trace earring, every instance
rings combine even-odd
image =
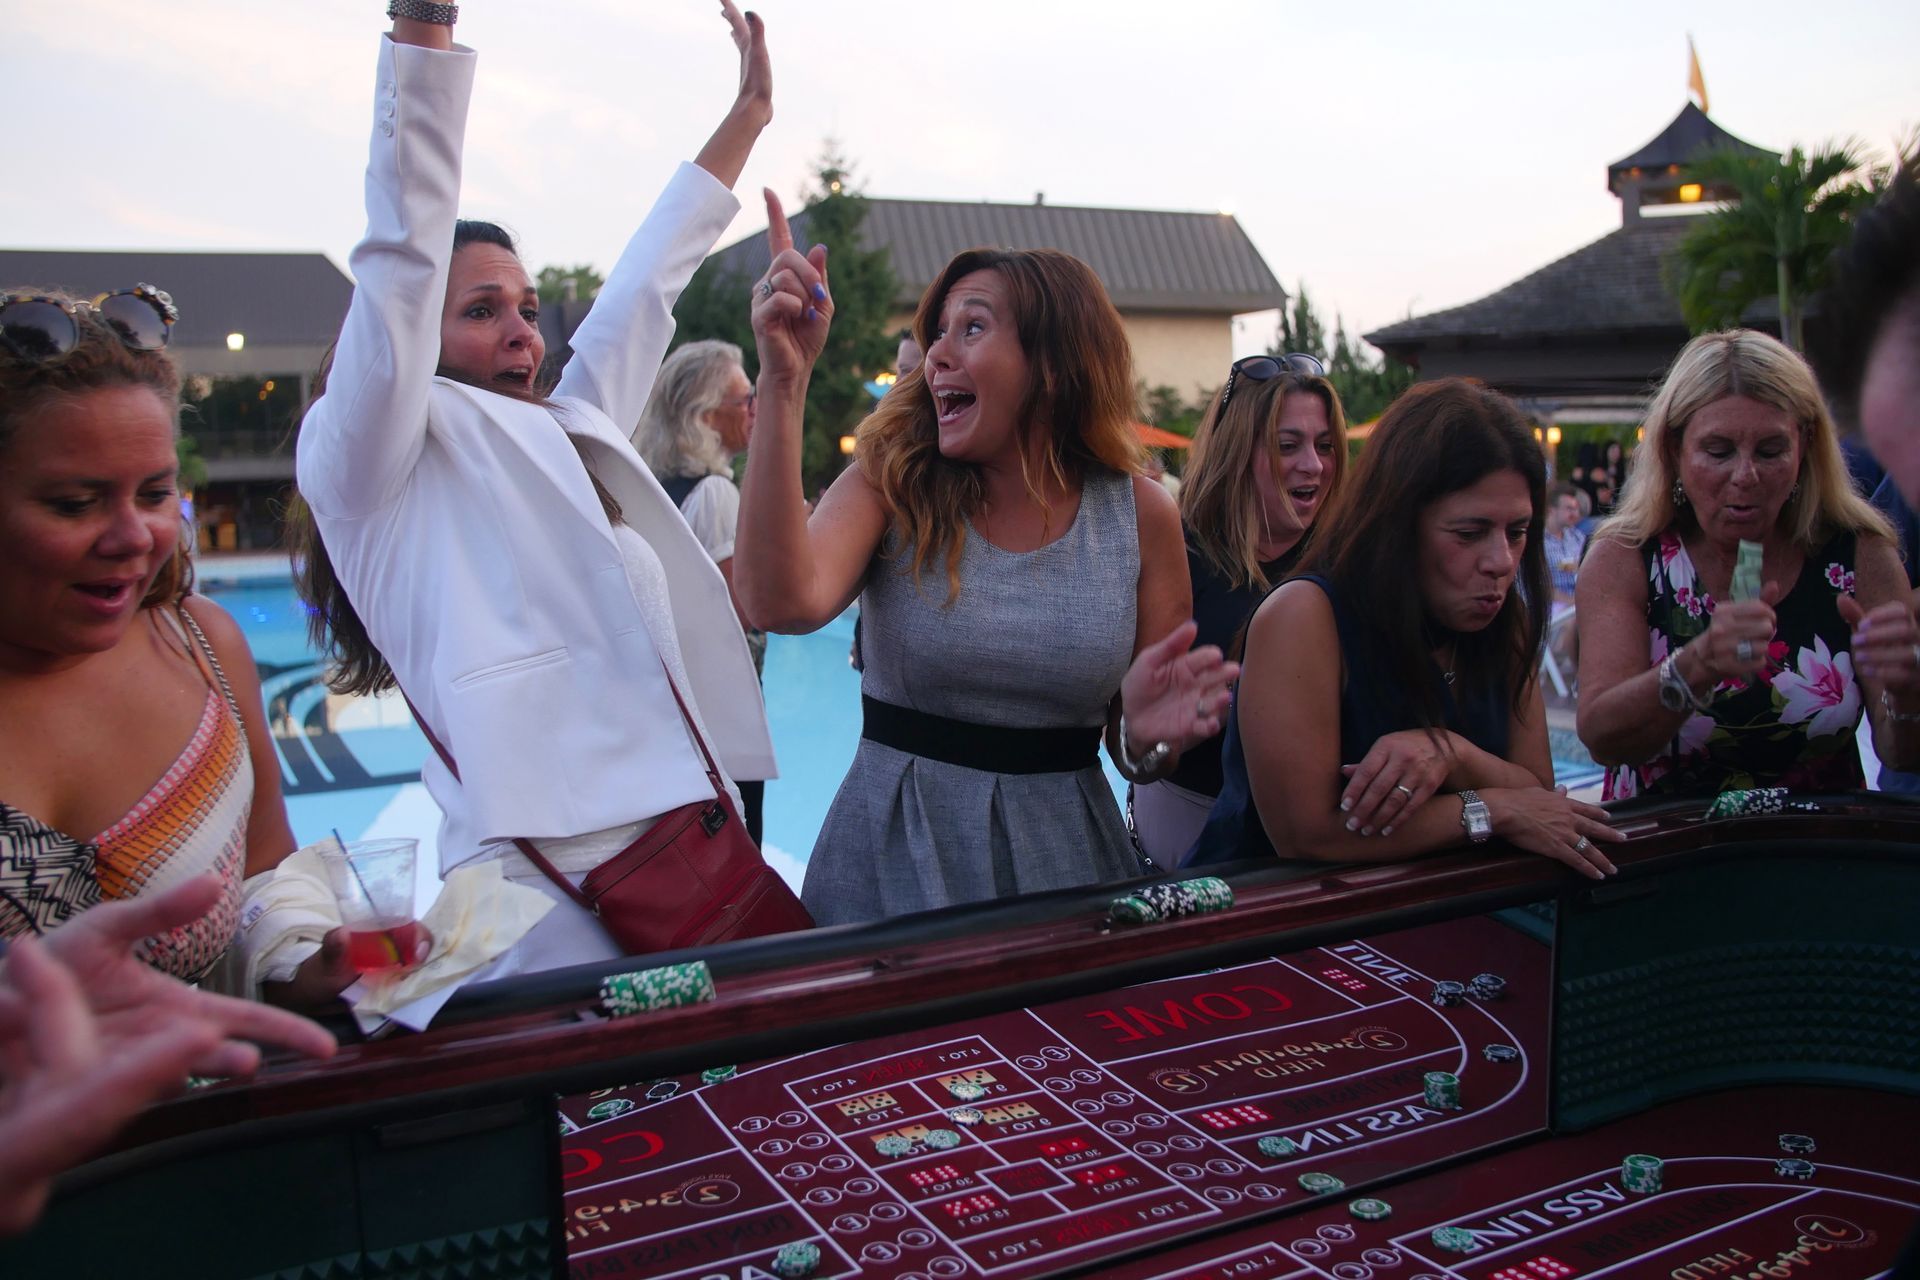
[[[1681,482],[1676,480],[1673,489],[1673,502],[1676,508],[1682,508],[1689,505],[1688,497]]]

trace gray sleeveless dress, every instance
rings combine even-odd
[[[1105,725],[1108,708],[1132,660],[1141,562],[1131,477],[1102,471],[1087,478],[1073,526],[1058,540],[1029,554],[1003,551],[971,531],[964,544],[958,596],[947,606],[944,563],[927,567],[917,587],[893,534],[872,564],[862,597],[863,694],[927,713],[994,726],[1049,728]],[[802,899],[819,924],[853,923],[961,903],[1135,876],[1139,867],[1110,787],[1097,763],[1074,772],[1004,775],[926,759],[863,738],[820,832],[807,868]]]

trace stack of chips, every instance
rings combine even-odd
[[[1259,1152],[1270,1158],[1284,1158],[1298,1154],[1299,1148],[1295,1141],[1283,1136],[1273,1135],[1260,1138],[1256,1145]]]
[[[933,1129],[924,1136],[923,1141],[926,1146],[937,1151],[949,1150],[959,1145],[962,1139],[959,1133],[948,1129]]]
[[[1442,1007],[1458,1006],[1464,1003],[1469,992],[1466,985],[1456,981],[1441,981],[1435,983],[1432,990],[1431,1000],[1434,1005]]]
[[[1511,1045],[1499,1044],[1489,1044],[1483,1047],[1483,1056],[1488,1062],[1503,1063],[1517,1061],[1521,1055],[1519,1049]]]
[[[951,1110],[947,1113],[949,1119],[954,1123],[967,1127],[975,1126],[984,1120],[984,1114],[978,1109],[971,1107],[964,1107]]]
[[[1352,1201],[1348,1206],[1350,1214],[1357,1219],[1368,1221],[1386,1220],[1391,1214],[1391,1206],[1383,1200],[1372,1198],[1363,1198]]]
[[[1109,918],[1117,924],[1151,924],[1195,914],[1211,913],[1227,909],[1233,905],[1233,891],[1228,883],[1217,877],[1200,877],[1188,880],[1148,885],[1110,904]]]
[[[1492,973],[1481,973],[1472,978],[1469,983],[1469,992],[1474,999],[1485,1002],[1501,999],[1507,985],[1505,979]]]
[[[1812,1154],[1816,1149],[1815,1140],[1808,1135],[1784,1133],[1778,1136],[1778,1143],[1781,1150],[1791,1155],[1804,1156]]]
[[[1302,1189],[1313,1194],[1330,1194],[1344,1190],[1345,1184],[1340,1178],[1321,1172],[1305,1172],[1298,1176],[1298,1182]]]
[[[595,1104],[589,1108],[587,1115],[589,1119],[600,1120],[615,1118],[635,1109],[637,1104],[627,1098],[610,1098]]]
[[[879,1154],[891,1157],[906,1155],[912,1150],[914,1144],[909,1138],[896,1134],[886,1134],[874,1139],[874,1147]]]
[[[781,1246],[769,1269],[783,1280],[803,1280],[816,1270],[822,1256],[818,1246],[810,1242],[796,1242]]]
[[[1431,1241],[1437,1248],[1450,1252],[1465,1254],[1477,1252],[1481,1246],[1471,1231],[1456,1227],[1443,1227],[1432,1230],[1430,1237]]]
[[[1622,1163],[1621,1183],[1626,1190],[1639,1194],[1659,1193],[1663,1188],[1663,1160],[1647,1155],[1636,1154],[1627,1156]]]
[[[986,1089],[981,1085],[967,1080],[955,1080],[947,1083],[946,1087],[951,1096],[964,1103],[977,1102],[986,1096]]]
[[[599,1000],[603,1012],[615,1017],[659,1009],[710,1001],[715,998],[714,986],[705,961],[686,963],[605,976],[600,983]]]
[[[704,1084],[716,1084],[732,1078],[736,1075],[737,1068],[732,1065],[707,1068],[702,1072],[701,1079]]]
[[[1815,1171],[1815,1166],[1807,1160],[1795,1157],[1785,1157],[1775,1160],[1775,1172],[1780,1176],[1804,1181],[1810,1179]]]
[[[1787,789],[1782,787],[1764,787],[1766,788],[1733,789],[1721,792],[1715,797],[1706,814],[1707,821],[1781,813],[1786,805]]]
[[[1462,1110],[1458,1076],[1448,1072],[1435,1071],[1426,1073],[1424,1077],[1425,1102],[1428,1107],[1441,1110]]]

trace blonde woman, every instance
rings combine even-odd
[[[1827,409],[1807,363],[1781,343],[1756,331],[1734,330],[1697,337],[1680,353],[1650,408],[1624,498],[1594,537],[1577,584],[1580,666],[1579,735],[1597,761],[1611,767],[1603,796],[1712,795],[1729,788],[1776,785],[1811,791],[1842,791],[1865,785],[1854,735],[1863,710],[1871,716],[1875,749],[1891,766],[1910,767],[1920,756],[1920,638],[1886,521],[1851,489]],[[1729,592],[1741,542],[1761,545],[1763,590],[1757,599],[1735,601]]]
[[[1198,645],[1214,645],[1231,654],[1254,609],[1297,563],[1310,527],[1341,485],[1346,463],[1346,425],[1342,405],[1320,362],[1310,354],[1251,356],[1236,362],[1196,433],[1179,498]],[[1162,866],[1175,867],[1197,838],[1222,787],[1221,750],[1225,735],[1218,734],[1187,749],[1168,778],[1135,786],[1131,794],[1132,823],[1142,851]]]

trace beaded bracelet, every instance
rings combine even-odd
[[[386,15],[391,19],[405,19],[437,25],[452,26],[457,22],[458,6],[454,4],[431,3],[426,0],[391,0]]]

